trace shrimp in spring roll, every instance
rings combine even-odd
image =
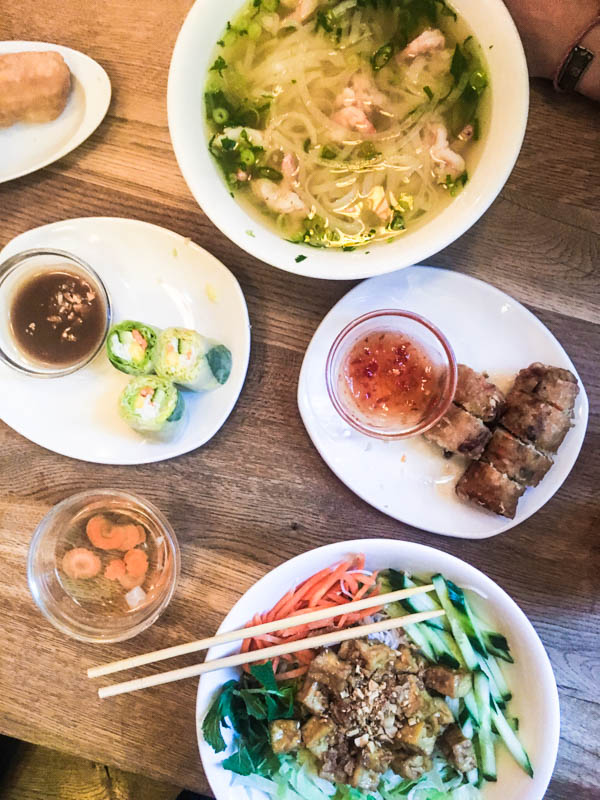
[[[231,372],[232,359],[230,350],[225,346],[190,329],[180,328],[167,328],[159,335],[156,359],[156,371],[158,375],[195,392],[213,390],[226,382]]]

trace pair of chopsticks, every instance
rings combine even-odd
[[[444,611],[441,609],[421,612],[339,630],[265,648],[229,656],[99,688],[97,693],[101,699],[205,674],[212,671],[275,658],[303,650],[324,647],[421,622],[444,615]],[[234,641],[259,636],[304,624],[330,619],[369,608],[380,606],[434,590],[434,586],[429,584],[372,596],[335,607],[306,612],[281,620],[277,620],[223,633],[210,637],[90,668],[87,672],[88,678],[96,678],[132,668],[199,651]]]

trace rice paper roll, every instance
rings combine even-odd
[[[230,350],[225,346],[190,329],[180,328],[167,328],[159,336],[156,360],[156,370],[157,374],[193,391],[199,392],[213,390],[226,382],[231,372],[232,358]]]
[[[107,340],[107,354],[112,365],[117,369],[125,373],[133,375],[141,375],[155,373],[154,363],[156,352],[159,330],[142,322],[131,320],[126,320],[111,327]]]
[[[183,396],[171,381],[154,375],[133,377],[123,391],[120,398],[119,409],[121,417],[134,429],[142,433],[157,435],[164,439],[170,437],[182,423],[184,412],[184,403]]]

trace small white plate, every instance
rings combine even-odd
[[[498,782],[485,784],[483,800],[542,800],[553,771],[559,743],[560,713],[557,688],[551,665],[543,645],[529,620],[513,600],[487,576],[467,563],[451,555],[416,543],[385,539],[363,539],[332,544],[306,552],[282,564],[253,585],[233,607],[222,623],[219,632],[240,629],[256,613],[266,611],[289,590],[319,570],[343,559],[349,554],[361,552],[366,555],[366,567],[371,570],[393,568],[425,577],[439,572],[471,592],[470,599],[479,614],[495,628],[506,635],[515,661],[513,665],[501,664],[513,695],[509,711],[519,719],[519,736],[532,762],[535,777],[531,780],[513,760],[502,745],[497,748]],[[247,794],[240,788],[231,786],[232,773],[224,770],[220,763],[229,753],[216,754],[203,738],[201,728],[206,711],[219,687],[229,680],[239,678],[240,671],[232,668],[205,674],[199,681],[196,711],[197,733],[202,764],[216,800],[266,800],[267,794],[254,790]],[[239,652],[239,642],[209,649],[206,661]],[[225,731],[226,741],[231,739],[230,732]]]
[[[16,123],[10,127],[0,128],[0,183],[28,174],[57,160],[77,147],[90,136],[104,118],[109,106],[111,95],[111,85],[107,74],[101,66],[87,55],[63,46],[41,42],[23,41],[2,41],[0,45],[0,54],[30,51],[57,51],[62,55],[72,74],[72,89],[65,109],[56,120],[46,123]]]
[[[130,377],[112,367],[103,349],[91,363],[76,373],[61,378],[43,379],[25,376],[0,363],[0,418],[19,433],[32,441],[57,453],[89,462],[115,464],[138,464],[160,461],[191,451],[208,441],[226,421],[237,400],[245,379],[250,349],[250,328],[246,304],[238,282],[229,270],[209,253],[189,240],[169,230],[136,220],[92,217],[58,222],[31,230],[13,239],[0,253],[0,262],[20,251],[43,246],[68,251],[80,257],[97,271],[107,288],[113,307],[113,320],[138,319],[160,327],[179,326],[197,329],[202,333],[225,344],[232,351],[233,365],[231,375],[222,387],[207,393],[185,392],[187,421],[173,440],[166,442],[153,441],[132,430],[118,415],[118,397]]]
[[[502,390],[508,389],[519,370],[536,361],[566,368],[577,374],[574,366],[558,341],[540,321],[516,300],[490,285],[459,273],[430,267],[417,266],[363,282],[343,297],[322,321],[306,352],[299,380],[298,401],[301,416],[314,445],[330,468],[350,489],[367,502],[395,519],[430,532],[464,538],[485,538],[501,533],[524,521],[546,503],[561,486],[575,463],[585,435],[588,417],[588,399],[581,383],[575,409],[574,424],[554,460],[554,465],[538,487],[527,490],[521,500],[514,520],[506,519],[459,500],[454,488],[467,463],[462,457],[443,458],[441,450],[421,437],[403,440],[384,441],[368,437],[354,430],[339,417],[328,397],[325,380],[325,364],[330,347],[339,331],[351,320],[369,311],[384,308],[408,309],[432,321],[448,337],[459,363],[465,363],[478,371],[485,371]]]

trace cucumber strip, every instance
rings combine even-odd
[[[500,666],[494,657],[489,654],[486,663],[504,701],[508,701],[513,697]]]
[[[455,640],[462,654],[465,664],[470,671],[475,671],[478,666],[478,659],[467,634],[463,627],[461,619],[463,615],[459,614],[457,610],[450,600],[447,585],[444,577],[440,574],[436,574],[432,579],[438,598],[443,608],[446,612],[446,616]]]
[[[479,724],[479,713],[477,703],[473,691],[470,691],[463,699],[464,706],[467,712],[473,721],[478,727]]]
[[[530,777],[533,777],[534,773],[531,763],[527,754],[516,734],[512,729],[496,703],[492,699],[491,714],[491,718],[497,731],[509,751],[515,760]]]
[[[440,606],[430,594],[422,594],[399,601],[409,613],[417,613],[422,611],[439,610]],[[420,585],[404,573],[396,570],[391,569],[388,571],[390,582],[394,590],[411,588]],[[448,626],[443,617],[439,617],[427,621],[425,624],[432,627],[444,629]]]
[[[461,663],[454,655],[451,649],[447,647],[445,642],[440,635],[443,631],[428,627],[423,623],[416,623],[421,626],[421,631],[430,644],[438,662],[452,669],[460,669]]]
[[[466,778],[468,783],[474,786],[477,786],[479,781],[479,769],[475,768],[466,773]]]
[[[412,624],[404,626],[404,630],[414,643],[428,660],[434,663],[437,661],[436,656],[428,640],[424,635],[420,627],[416,624]]]
[[[483,656],[487,656],[487,649],[479,628],[464,592],[463,590],[451,581],[446,580],[450,602],[454,605],[461,618],[463,627],[469,638],[474,649]]]
[[[478,654],[477,654],[479,669],[484,672],[489,682],[491,695],[499,706],[504,709],[505,705],[505,700],[500,687],[498,685],[486,659],[484,659]]]
[[[473,613],[473,617],[482,635],[486,648],[489,653],[510,663],[514,663],[514,660],[510,652],[510,648],[506,637],[502,634],[489,628],[487,623],[483,622],[480,617]]]
[[[478,733],[481,757],[481,767],[484,778],[488,781],[497,781],[496,761],[491,732],[490,685],[487,677],[483,672],[477,671],[474,677],[474,691],[478,709],[480,722]]]
[[[464,736],[470,739],[472,739],[475,731],[472,719],[467,714],[467,718],[464,724],[461,725],[461,729]]]
[[[505,717],[507,723],[512,731],[516,733],[519,729],[519,719],[515,717]],[[494,723],[492,723],[492,729],[495,733],[499,735]]]
[[[462,654],[455,641],[452,635],[449,631],[443,630],[445,631],[438,631],[438,635],[442,640],[450,652],[459,663],[459,668],[464,668],[465,666],[464,660]]]

